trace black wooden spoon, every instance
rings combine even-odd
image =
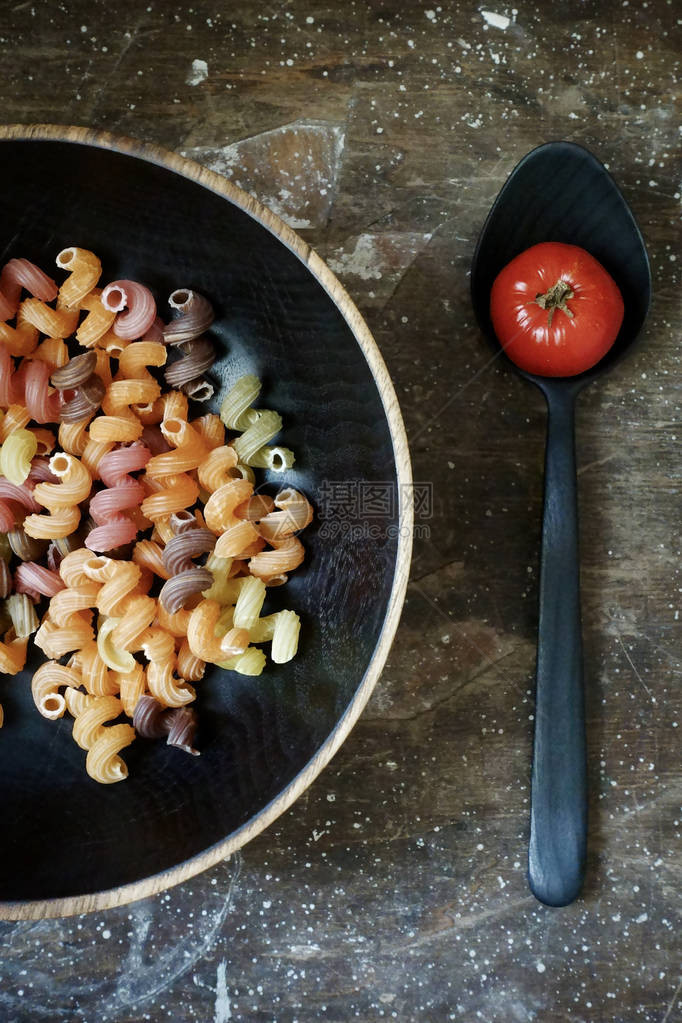
[[[651,274],[645,245],[632,213],[611,176],[593,155],[574,143],[561,141],[544,144],[531,152],[514,168],[485,221],[473,258],[471,283],[473,306],[482,330],[502,354],[491,324],[489,305],[492,284],[499,271],[517,254],[542,240],[577,244],[598,259],[616,281],[624,299],[624,319],[614,346],[594,368],[576,377],[548,378],[516,370],[541,389],[547,401],[548,415],[540,582],[534,749],[531,788],[529,884],[536,897],[547,905],[564,906],[578,897],[583,881],[586,842],[587,804],[582,649],[580,614],[577,497],[574,432],[575,399],[582,388],[616,363],[635,340],[645,321],[651,298]]]

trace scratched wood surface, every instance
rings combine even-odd
[[[124,908],[66,920],[1,924],[0,1015],[8,1021],[293,1020],[573,1021],[666,1023],[681,1019],[680,924],[679,397],[680,280],[679,9],[664,0],[570,0],[564,4],[316,2],[229,3],[219,0],[34,3],[4,3],[0,39],[2,120],[85,124],[157,142],[223,172],[271,206],[326,258],[367,317],[396,385],[410,438],[415,479],[434,488],[418,517],[412,580],[397,642],[367,712],[332,763],[293,809],[231,860],[168,892]],[[544,414],[540,395],[488,356],[469,307],[467,274],[475,240],[488,208],[515,162],[535,144],[560,136],[584,143],[607,163],[635,211],[649,248],[655,283],[654,306],[639,350],[580,398],[578,426],[591,806],[588,880],[583,898],[567,909],[550,910],[536,903],[525,886],[525,865]]]

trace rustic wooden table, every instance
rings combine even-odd
[[[419,518],[410,590],[398,637],[370,707],[332,764],[287,815],[228,862],[176,889],[131,906],[80,918],[2,925],[0,1015],[4,1021],[313,1021],[645,1021],[667,1023],[681,1019],[679,857],[680,810],[679,507],[680,282],[679,7],[669,0],[568,0],[562,3],[424,3],[191,0],[187,2],[5,2],[0,35],[3,121],[88,124],[157,142],[223,172],[281,214],[328,260],[367,317],[395,382],[410,438],[415,479],[434,484],[431,516]],[[468,272],[475,240],[491,202],[517,160],[535,145],[558,137],[584,143],[610,167],[637,215],[650,252],[656,295],[638,352],[580,398],[578,422],[583,593],[591,795],[588,878],[582,899],[566,909],[547,909],[529,895],[525,875],[544,420],[541,396],[490,356],[474,323],[468,297]]]

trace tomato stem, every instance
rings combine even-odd
[[[566,281],[560,279],[544,293],[539,293],[536,297],[535,302],[543,309],[548,310],[548,327],[551,327],[553,317],[556,310],[562,310],[569,318],[573,318],[574,314],[566,304],[566,300],[574,297],[574,292],[571,287]]]

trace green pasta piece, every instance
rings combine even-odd
[[[281,430],[282,420],[278,413],[271,410],[261,410],[258,419],[233,441],[233,446],[241,462],[248,463],[252,456],[262,447],[267,444]]]
[[[20,485],[24,483],[30,473],[31,461],[37,451],[37,439],[31,431],[24,429],[17,429],[7,437],[0,450],[0,473],[13,484]]]
[[[276,446],[264,446],[256,451],[249,460],[249,465],[258,468],[269,469],[276,472],[282,472],[292,468],[295,462],[295,457],[294,452],[287,448]]]
[[[6,599],[6,607],[12,621],[17,638],[25,638],[36,632],[39,626],[39,622],[33,603],[26,594],[14,594]]]
[[[250,407],[259,395],[261,388],[261,381],[254,375],[247,375],[238,379],[221,403],[220,416],[222,421],[228,429],[237,430],[244,430],[249,424],[249,420],[245,416]]]
[[[8,537],[6,533],[0,533],[0,558],[8,563],[11,560],[13,553]]]

